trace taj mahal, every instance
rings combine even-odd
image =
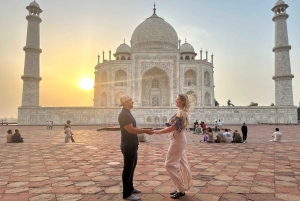
[[[42,79],[40,75],[40,55],[42,51],[40,47],[40,27],[42,10],[36,1],[32,2],[25,8],[29,11],[26,17],[28,22],[26,46],[24,47],[25,55],[24,73],[22,77],[23,83],[22,104],[18,109],[18,124],[22,125],[41,124],[51,120],[56,124],[62,124],[69,120],[74,124],[117,124],[117,118],[120,111],[119,100],[122,95],[127,94],[133,96],[134,106],[132,112],[139,124],[163,124],[176,112],[175,101],[178,93],[186,93],[193,101],[194,108],[190,116],[191,121],[200,120],[208,123],[213,123],[215,119],[219,119],[226,124],[240,124],[244,122],[248,124],[267,123],[297,123],[297,108],[293,102],[292,80],[294,76],[291,72],[289,52],[291,48],[288,41],[287,19],[289,16],[286,11],[289,6],[282,0],[278,0],[272,9],[274,15],[273,20],[275,24],[275,45],[273,49],[275,56],[275,73],[273,77],[275,84],[275,106],[237,106],[233,107],[215,106],[214,79],[214,55],[208,55],[207,51],[199,51],[199,60],[192,45],[185,41],[181,42],[175,29],[158,14],[154,5],[153,13],[134,30],[129,44],[124,43],[117,47],[114,55],[109,51],[108,60],[105,59],[105,53],[98,55],[98,63],[95,67],[94,105],[85,107],[44,107],[39,104],[39,84]]]

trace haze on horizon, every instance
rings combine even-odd
[[[271,50],[274,46],[274,25],[272,8],[277,0],[254,1],[246,0],[211,1],[203,0],[194,1],[190,0],[183,1],[177,0],[157,0],[156,5],[156,13],[174,27],[183,43],[185,39],[195,48],[199,60],[199,49],[208,50],[209,55],[214,54],[214,67],[215,97],[221,106],[226,105],[229,98],[235,106],[248,106],[252,101],[267,106],[275,102],[275,85],[272,79],[274,75],[274,54]],[[102,60],[102,51],[105,50],[105,59],[108,59],[108,52],[111,48],[112,55],[125,38],[128,45],[135,28],[153,13],[153,1],[125,0],[104,1],[88,0],[84,2],[77,0],[52,1],[42,0],[36,0],[43,11],[40,16],[43,20],[40,26],[41,46],[40,68],[42,80],[40,84],[40,106],[93,106],[93,90],[85,90],[79,87],[79,81],[86,77],[94,79],[94,68],[97,63],[97,56],[99,52]],[[26,8],[32,0],[11,0],[3,3],[0,9],[0,56],[1,60],[0,69],[0,119],[4,117],[17,117],[17,109],[21,104],[23,83],[21,78],[23,74],[25,53],[23,49],[26,43],[27,25],[26,17],[28,13]],[[290,52],[292,73],[296,76],[293,80],[294,104],[298,106],[300,99],[299,87],[300,83],[300,37],[299,14],[300,0],[285,0],[289,7],[286,12],[291,16],[287,19],[289,38],[289,42],[292,47]]]

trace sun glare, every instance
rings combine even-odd
[[[93,80],[90,78],[84,78],[79,81],[79,85],[82,89],[87,90],[89,90],[93,88],[94,84]]]

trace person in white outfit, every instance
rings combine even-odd
[[[273,138],[273,139],[269,141],[271,142],[281,142],[282,134],[279,130],[279,128],[276,128],[275,131],[272,136]]]
[[[223,135],[225,139],[226,143],[230,143],[234,140],[233,139],[230,132],[229,133],[228,129],[225,129],[225,133],[223,133]]]
[[[72,133],[70,127],[66,127],[64,131],[65,135],[66,134],[65,138],[65,142],[68,143],[70,140]]]
[[[220,132],[222,129],[222,123],[220,119],[219,118],[218,124],[217,122]]]
[[[173,192],[170,193],[172,199],[177,199],[185,195],[185,191],[188,191],[192,186],[192,177],[189,164],[185,153],[185,149],[187,144],[186,134],[186,128],[188,124],[188,114],[190,111],[190,103],[187,94],[179,94],[176,100],[176,105],[178,109],[177,113],[171,118],[168,124],[169,127],[159,130],[154,131],[155,134],[163,134],[170,133],[170,144],[166,158],[165,165],[166,169],[177,189]]]

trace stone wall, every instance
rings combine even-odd
[[[19,112],[18,121],[18,125],[46,125],[46,121],[53,121],[55,126],[56,125],[64,124],[67,120],[71,120],[73,125],[80,124],[118,124],[117,118],[121,108],[117,107],[113,108],[76,107],[19,107],[18,114]],[[190,115],[190,121],[191,125],[195,120],[207,122],[205,123],[209,124],[213,123],[215,119],[220,119],[225,124],[240,124],[245,123],[249,124],[266,123],[297,123],[297,109],[295,106],[287,107],[267,107],[260,106],[256,107],[209,107],[195,108]],[[161,125],[176,113],[176,108],[172,107],[158,108],[136,107],[131,110],[137,121],[138,125]]]

